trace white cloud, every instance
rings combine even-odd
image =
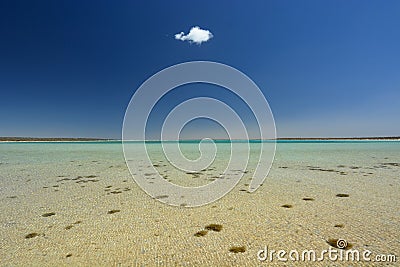
[[[197,44],[201,44],[202,42],[206,42],[213,37],[213,34],[208,30],[201,29],[200,27],[196,26],[194,27],[192,27],[187,35],[186,36],[184,32],[181,32],[177,34],[175,34],[175,39],[183,41],[187,41],[192,42]]]

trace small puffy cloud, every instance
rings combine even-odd
[[[213,34],[208,30],[201,29],[200,27],[196,26],[190,29],[189,33],[185,35],[184,31],[177,34],[175,34],[175,39],[183,41],[187,41],[192,43],[201,44],[202,42],[206,42],[213,37]]]

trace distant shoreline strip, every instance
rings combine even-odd
[[[249,142],[272,141],[335,141],[364,141],[380,141],[378,140],[387,141],[400,141],[400,136],[393,137],[391,136],[389,137],[332,137],[319,137],[317,138],[313,137],[309,138],[305,137],[282,138],[259,140],[261,139],[250,139]],[[0,137],[0,142],[122,142],[122,139],[113,139],[91,138],[46,138],[24,137]],[[238,140],[220,139],[215,139],[214,142],[226,142],[231,141],[236,142],[245,141],[247,140],[236,139]],[[201,140],[195,139],[191,140],[179,140],[181,142],[198,142]],[[146,142],[160,142],[160,140],[146,140]],[[169,140],[166,142],[177,142],[178,140]],[[142,140],[128,140],[134,142],[139,142]]]

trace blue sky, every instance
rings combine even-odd
[[[230,65],[244,72],[260,87],[270,104],[276,121],[278,136],[284,137],[307,136],[351,136],[400,135],[400,15],[400,1],[341,1],[210,1],[12,1],[0,1],[0,136],[73,137],[93,137],[120,138],[124,112],[133,93],[147,78],[166,67],[179,63],[195,60],[210,60]],[[194,25],[212,31],[213,39],[198,45],[174,39],[174,34],[189,31]],[[199,121],[187,133],[198,134],[203,130],[206,135],[216,131],[213,123]],[[187,89],[187,94],[213,95],[213,86],[192,86]],[[179,94],[171,95],[171,103],[185,98]],[[234,102],[240,112],[246,113],[246,108]]]

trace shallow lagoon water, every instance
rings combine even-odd
[[[392,141],[308,141],[286,141],[277,143],[276,158],[263,186],[253,194],[247,191],[256,161],[251,161],[247,172],[236,187],[222,199],[200,208],[172,207],[159,202],[149,196],[136,185],[129,172],[124,159],[120,142],[0,143],[0,203],[2,210],[0,214],[0,265],[108,265],[112,264],[131,265],[256,265],[261,263],[257,258],[257,252],[267,246],[271,249],[312,249],[319,250],[328,249],[330,239],[344,238],[357,250],[371,250],[373,254],[400,254],[400,195],[400,142]],[[148,144],[158,165],[157,169],[173,183],[196,186],[208,183],[223,171],[229,149],[229,143],[217,143],[218,153],[214,166],[198,175],[188,174],[173,168],[159,152],[159,143]],[[197,143],[182,143],[184,153],[193,158],[199,155]],[[210,224],[221,225],[221,231],[207,230]],[[315,264],[324,266],[333,264],[329,259]],[[151,172],[153,166],[142,166]],[[276,260],[268,265],[282,264]],[[295,263],[309,267],[307,262]],[[252,147],[257,151],[257,143],[252,143]],[[334,264],[347,266],[344,261]],[[359,265],[370,265],[366,261]]]

